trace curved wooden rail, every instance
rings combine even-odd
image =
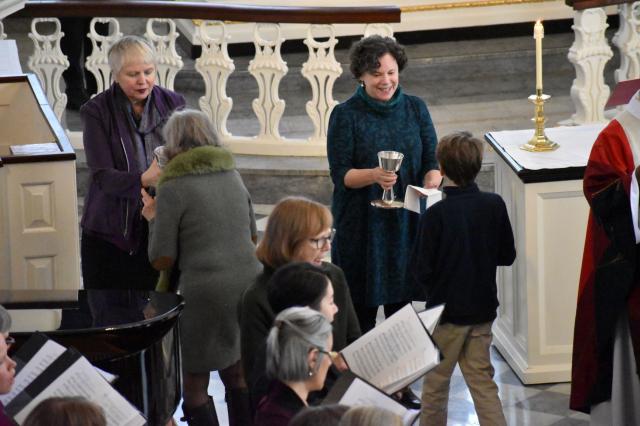
[[[23,9],[14,16],[31,17],[77,17],[81,16],[102,17],[145,17],[240,21],[245,22],[300,23],[318,24],[383,23],[400,22],[400,8],[393,6],[361,7],[303,7],[236,5],[193,2],[118,0],[109,1],[101,0],[35,0],[28,1]]]
[[[596,8],[627,3],[633,3],[635,0],[565,0],[565,2],[568,6],[573,8],[575,10],[585,10],[591,8]]]

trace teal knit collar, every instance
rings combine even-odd
[[[392,110],[403,100],[404,96],[402,90],[400,86],[398,86],[392,98],[388,101],[379,101],[374,99],[367,94],[365,88],[362,86],[358,86],[356,93],[367,105],[376,111],[383,113],[388,112]]]
[[[235,164],[232,154],[225,148],[213,146],[200,146],[181,153],[177,155],[168,162],[163,171],[159,184],[160,185],[169,180],[188,175],[197,175],[208,174],[235,169]]]

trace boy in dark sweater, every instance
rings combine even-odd
[[[445,307],[440,323],[432,335],[443,354],[443,361],[425,376],[423,387],[421,420],[420,425],[446,425],[449,387],[450,379],[455,366],[459,364],[473,399],[480,425],[500,426],[506,423],[493,374],[489,351],[492,339],[491,327],[499,304],[497,296],[496,277],[497,265],[512,265],[516,255],[512,230],[504,202],[498,194],[480,192],[474,180],[481,168],[483,148],[482,142],[467,132],[457,132],[446,136],[439,142],[436,153],[442,175],[454,183],[443,188],[445,197],[426,211],[420,219],[418,237],[413,249],[409,265],[409,277],[426,291],[427,308],[444,303]]]

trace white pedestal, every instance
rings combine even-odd
[[[10,292],[17,290],[55,290],[80,288],[79,239],[75,155],[61,126],[50,107],[34,75],[21,75],[13,77],[0,77],[0,185],[0,300],[11,300]]]
[[[553,153],[533,153],[539,158],[553,162],[566,157],[569,167],[534,170],[526,168],[509,154],[509,147],[513,155],[514,140],[526,142],[529,131],[487,133],[486,138],[498,154],[495,166],[495,191],[503,197],[508,208],[516,243],[517,257],[512,267],[499,269],[498,286],[500,305],[494,328],[494,344],[524,384],[570,382],[573,333],[579,276],[589,207],[582,192],[582,177],[590,149],[599,131],[597,126],[580,126],[570,129],[564,128],[559,133],[549,128],[546,134],[562,147]],[[572,132],[580,137],[571,137]],[[519,160],[526,164],[526,159]]]

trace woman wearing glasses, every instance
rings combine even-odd
[[[321,204],[303,197],[287,197],[277,203],[269,217],[265,232],[256,252],[258,258],[264,266],[263,272],[244,294],[241,309],[241,347],[242,363],[251,394],[251,405],[255,408],[264,392],[254,386],[264,374],[264,344],[277,312],[272,309],[267,296],[267,284],[277,269],[291,262],[304,262],[318,267],[330,280],[335,304],[338,310],[333,319],[333,334],[334,346],[338,351],[360,336],[360,329],[344,274],[340,268],[323,260],[330,249],[333,235],[331,214],[328,208]]]
[[[284,310],[277,316],[268,336],[266,354],[266,373],[272,379],[268,394],[260,402],[256,418],[256,426],[286,426],[296,413],[308,405],[307,399],[310,392],[322,389],[331,361],[330,352],[333,346],[332,327],[324,314],[306,307],[293,307]]]

